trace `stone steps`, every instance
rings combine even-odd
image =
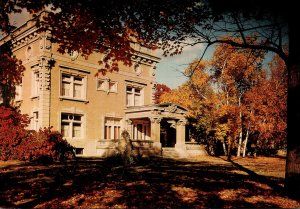
[[[171,158],[180,158],[180,155],[176,152],[175,148],[162,148],[162,157]]]

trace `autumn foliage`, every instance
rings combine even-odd
[[[287,120],[287,102],[287,71],[283,61],[279,57],[275,57],[270,65],[270,78],[262,80],[254,87],[247,92],[245,96],[245,100],[246,102],[245,107],[248,111],[248,118],[252,125],[252,129],[253,129],[260,134],[260,138],[259,142],[262,147],[267,147],[279,145],[283,148],[285,146],[287,123],[286,118]]]
[[[20,112],[13,108],[0,106],[0,142],[1,140],[0,147],[0,160],[19,159],[23,158],[23,152],[25,151],[20,150],[20,147],[23,142],[28,140],[29,136],[29,132],[25,129],[29,123],[30,118],[25,115],[20,114]]]
[[[66,140],[62,139],[62,137],[60,133],[52,131],[48,128],[37,132],[28,130],[28,126],[30,119],[27,115],[21,114],[16,108],[0,106],[0,160],[10,160],[14,159],[23,160],[27,160],[32,161],[45,159],[50,160],[61,160],[66,158],[75,157],[72,155],[73,151],[73,147],[68,144]]]
[[[155,88],[155,102],[156,104],[160,103],[161,97],[162,94],[170,92],[172,90],[169,87],[164,84],[157,84]]]
[[[1,48],[0,51],[0,62],[0,87],[1,93],[0,91],[3,101],[4,106],[8,106],[12,99],[15,95],[15,89],[16,85],[20,84],[22,80],[22,76],[25,69],[25,68],[22,64],[21,60],[19,60],[13,57],[8,53],[3,53],[6,51]]]
[[[19,149],[25,151],[23,155],[24,159],[32,161],[33,160],[39,160],[56,161],[61,160],[70,159],[74,158],[74,154],[73,149],[74,149],[66,140],[62,138],[62,136],[59,132],[53,131],[52,132],[50,128],[46,128],[37,132],[32,132],[28,140],[29,141],[23,141]]]
[[[207,61],[194,60],[186,70],[185,74],[189,76],[190,80],[177,88],[168,93],[164,93],[161,97],[161,102],[170,102],[177,103],[189,109],[189,114],[194,128],[192,137],[198,141],[207,144],[207,149],[210,154],[221,153],[215,149],[221,149],[222,153],[229,156],[235,152],[237,156],[244,155],[250,150],[252,155],[260,150],[273,150],[286,148],[286,119],[287,113],[286,109],[287,91],[287,72],[283,61],[277,56],[274,57],[268,69],[262,63],[265,55],[264,51],[255,51],[247,49],[237,49],[221,43],[216,49],[212,58]]]

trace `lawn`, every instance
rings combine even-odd
[[[238,208],[244,207],[249,208],[300,208],[300,203],[286,197],[283,191],[285,160],[280,158],[268,158],[264,157],[250,158],[233,158],[233,162],[227,162],[225,158],[209,157],[203,157],[196,159],[184,159],[176,160],[161,158],[146,159],[133,165],[126,169],[116,161],[112,160],[84,158],[73,161],[45,165],[34,163],[15,161],[0,162],[0,207],[27,208],[136,208]]]

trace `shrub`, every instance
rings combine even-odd
[[[19,147],[22,142],[27,140],[29,136],[29,132],[26,129],[30,121],[30,118],[26,115],[21,114],[17,109],[10,107],[6,107],[0,106],[0,160],[19,159],[21,158],[19,151]]]
[[[55,131],[51,131],[51,128],[46,128],[42,130],[32,132],[30,137],[25,141],[23,141],[20,147],[20,152],[23,152],[24,160],[35,161],[50,162],[54,161],[72,159],[75,157],[74,148],[67,141],[63,139],[61,134]]]
[[[43,161],[54,161],[61,160],[70,159],[75,157],[74,149],[67,141],[63,139],[61,134],[59,132],[51,131],[51,128],[46,128],[37,132],[26,129],[30,123],[30,119],[27,115],[21,114],[17,108],[7,107],[0,106],[0,160],[25,160],[34,161],[38,160]]]

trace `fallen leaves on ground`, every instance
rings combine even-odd
[[[287,197],[284,193],[282,185],[284,181],[285,159],[261,157],[253,158],[233,158],[232,162],[225,161],[225,157],[218,158],[206,156],[202,158],[176,160],[160,158],[152,158],[140,163],[133,164],[125,169],[120,163],[112,163],[103,159],[81,159],[74,161],[44,165],[14,161],[0,162],[0,207],[41,208],[151,208],[233,208],[239,207],[254,208],[300,208],[300,203]]]

